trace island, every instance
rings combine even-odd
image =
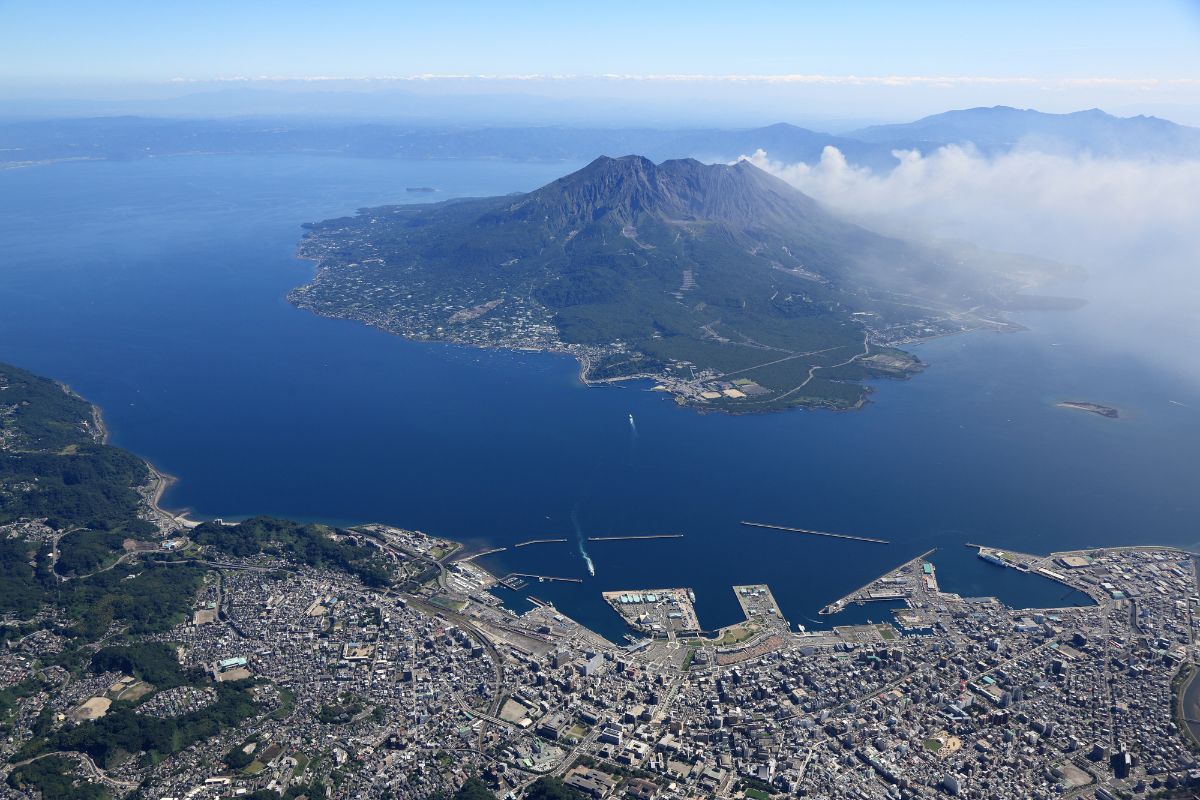
[[[1119,410],[1112,407],[1095,403],[1082,401],[1062,401],[1057,403],[1057,407],[1082,411],[1098,415],[1106,418],[1115,419],[1119,418]]]
[[[917,243],[880,235],[838,216],[791,186],[746,162],[708,165],[688,159],[655,164],[642,156],[604,157],[531,193],[365,209],[356,216],[309,224],[298,255],[318,263],[314,278],[288,295],[293,304],[325,316],[356,320],[408,338],[476,346],[569,353],[581,362],[581,380],[594,384],[641,378],[688,407],[741,414],[796,407],[854,409],[866,402],[872,379],[909,377],[924,367],[903,345],[929,338],[976,330],[1019,331],[1001,312],[1020,292],[1062,272],[1060,265],[1026,257],[986,253],[968,245]]]

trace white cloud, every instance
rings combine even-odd
[[[990,159],[969,148],[948,146],[924,156],[916,152],[897,152],[900,163],[892,172],[882,175],[848,163],[838,149],[826,148],[818,164],[780,164],[760,150],[748,159],[830,206],[885,232],[911,237],[926,235],[966,239],[995,250],[1034,254],[1084,266],[1091,276],[1085,291],[1093,307],[1085,317],[1103,322],[1103,329],[1094,332],[1103,346],[1153,359],[1200,385],[1200,214],[1200,161],[1158,162],[1056,155],[1019,149]]]

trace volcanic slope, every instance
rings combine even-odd
[[[1053,265],[965,249],[941,250],[879,235],[843,220],[791,186],[744,161],[729,166],[674,159],[657,165],[642,157],[598,158],[586,167],[532,192],[499,197],[364,209],[356,216],[307,225],[299,254],[319,262],[314,280],[290,294],[293,303],[323,315],[358,320],[410,338],[451,341],[480,346],[558,350],[577,355],[589,382],[649,376],[685,404],[732,412],[766,411],[796,405],[847,408],[860,406],[869,390],[860,382],[874,376],[904,376],[922,365],[894,346],[917,339],[983,327],[1007,327],[995,313],[1019,289],[1037,282]]]

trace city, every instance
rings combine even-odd
[[[1142,797],[1200,780],[1190,719],[1178,710],[1195,664],[1197,586],[1193,556],[1172,548],[1135,547],[1036,556],[980,547],[980,556],[1000,567],[1040,573],[1090,596],[1092,606],[1014,611],[989,598],[965,598],[941,592],[925,553],[829,605],[828,614],[858,602],[903,601],[893,621],[807,632],[787,623],[766,586],[733,587],[747,620],[719,631],[701,633],[686,589],[615,592],[609,600],[643,635],[615,645],[543,603],[519,616],[501,606],[494,578],[449,541],[378,524],[340,531],[335,536],[378,551],[401,577],[393,587],[370,587],[345,572],[307,567],[266,553],[244,558],[206,556],[176,523],[163,545],[209,565],[188,622],[142,640],[169,645],[186,674],[204,676],[165,690],[117,670],[71,678],[60,668],[39,666],[57,644],[45,629],[10,641],[2,654],[5,686],[38,676],[46,688],[22,699],[4,748],[9,759],[39,728],[93,724],[116,699],[134,700],[137,715],[175,717],[212,706],[222,685],[246,685],[255,710],[236,724],[154,764],[131,753],[100,765],[84,752],[60,754],[113,792],[160,798],[222,796],[322,785],[335,797],[431,797],[480,775],[499,796],[517,796],[539,777],[550,776],[591,797],[653,798],[807,796],[907,797]],[[6,765],[6,777],[27,762]]]

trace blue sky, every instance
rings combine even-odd
[[[679,96],[681,84],[662,76],[703,75],[732,80],[768,104],[773,97],[820,104],[822,86],[865,104],[954,105],[996,102],[1068,108],[1102,105],[1128,110],[1181,106],[1200,110],[1200,0],[986,2],[654,2],[502,2],[290,1],[0,0],[0,89],[30,96],[49,86],[86,87],[277,78],[370,78],[424,75],[472,77],[426,82],[426,86],[472,81],[471,91],[586,96],[597,89],[572,85],[581,76],[632,76],[607,83],[609,95],[642,97]],[[734,95],[730,86],[704,81],[686,87],[686,96],[700,102]],[[535,82],[478,81],[478,76],[542,76]],[[930,78],[953,79],[934,87]],[[798,76],[781,86],[780,75]],[[849,75],[863,80],[846,88]]]
[[[73,2],[0,1],[0,75],[35,79],[156,81],[179,77],[200,79],[242,76],[371,76],[428,73],[459,74],[580,74],[631,73],[931,75],[1065,77],[1200,77],[1200,9],[1195,2],[1072,2],[826,2],[518,2],[188,2],[125,0]]]

